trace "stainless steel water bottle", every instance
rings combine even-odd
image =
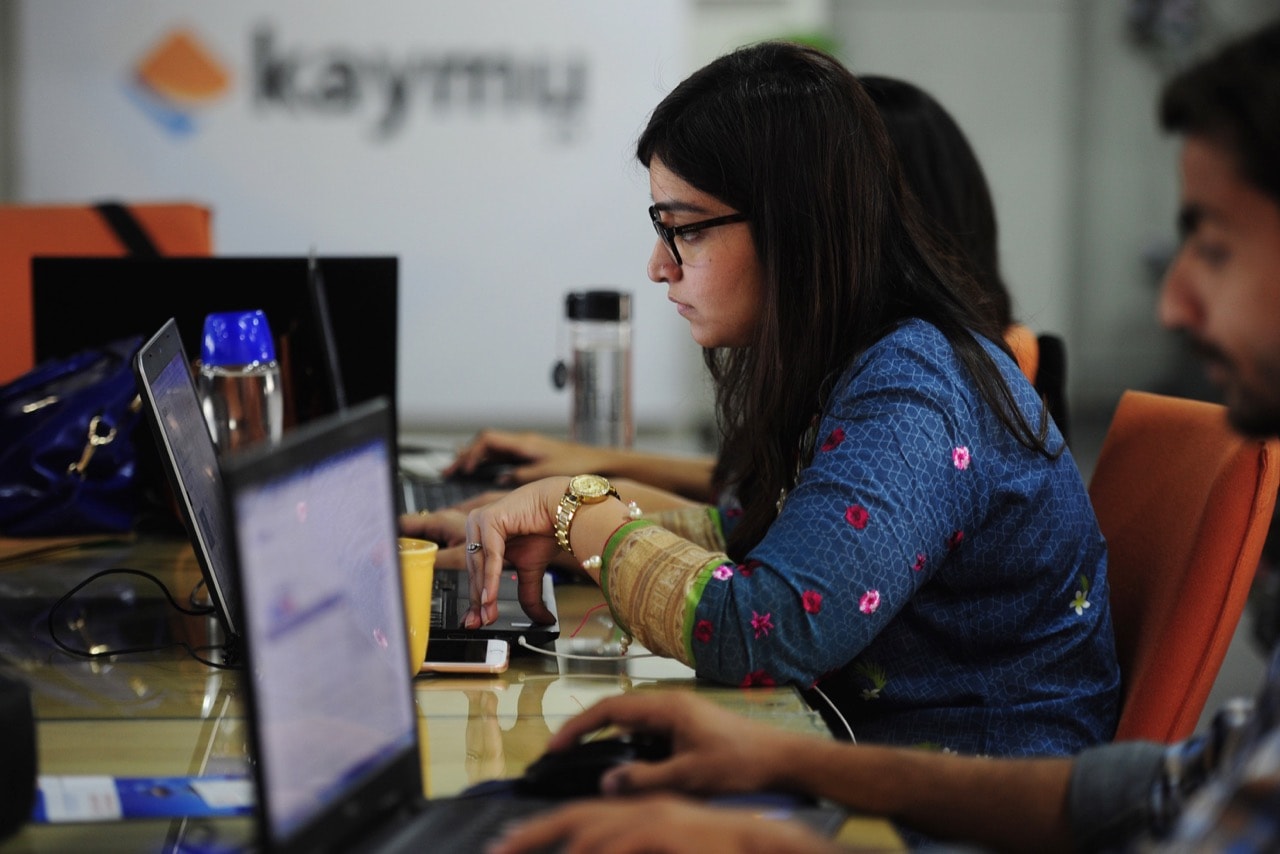
[[[565,315],[571,352],[571,364],[557,366],[555,382],[558,388],[568,384],[572,389],[570,439],[588,444],[630,448],[635,438],[632,405],[631,328],[631,298],[629,293],[611,290],[591,290],[566,294]]]
[[[266,316],[261,310],[209,314],[205,319],[201,349],[201,362],[198,384],[203,412],[211,434],[220,453],[229,453],[265,441],[279,441],[283,431],[283,399],[280,370],[276,361],[274,343]]]

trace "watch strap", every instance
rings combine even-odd
[[[557,544],[563,551],[573,555],[569,539],[569,533],[574,517],[582,505],[586,503],[598,503],[611,496],[622,500],[616,489],[609,485],[607,492],[587,502],[570,487],[561,498],[557,508],[554,526],[554,533]]]

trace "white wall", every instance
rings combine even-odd
[[[895,0],[848,0],[834,4],[842,57],[854,71],[902,77],[928,90],[958,119],[986,170],[1000,221],[1003,270],[1010,285],[1017,317],[1039,330],[1065,333],[1069,325],[1065,302],[1073,189],[1071,162],[1076,81],[1073,42],[1076,0],[915,0],[906,4]]]
[[[146,0],[36,2],[17,5],[16,198],[29,202],[172,198],[201,200],[214,208],[215,249],[221,254],[391,254],[400,257],[400,411],[406,424],[566,423],[569,396],[550,387],[565,292],[590,287],[620,287],[634,292],[636,411],[665,423],[687,412],[687,327],[643,273],[654,237],[646,216],[648,184],[631,151],[651,107],[684,75],[685,10],[679,0],[653,0],[639,16],[625,0],[434,0],[362,0],[358,3]],[[177,30],[185,28],[231,79],[225,91],[189,104],[139,80],[138,69],[147,55]],[[454,58],[509,64],[514,74],[445,80],[435,64]],[[392,110],[396,82],[404,83],[403,111]]]
[[[14,78],[15,48],[14,5],[8,0],[0,0],[0,203],[13,197],[13,174],[15,160],[12,150],[12,141],[15,134],[12,95]]]
[[[290,0],[267,5],[241,0],[210,4],[186,0],[0,0],[0,201],[130,195],[135,187],[102,167],[141,150],[147,187],[213,199],[217,248],[222,252],[391,252],[404,258],[403,393],[407,417],[418,423],[562,425],[569,401],[549,388],[547,372],[556,353],[560,297],[568,289],[604,282],[636,292],[636,407],[644,423],[690,425],[707,418],[707,394],[696,347],[642,269],[651,241],[642,218],[648,187],[630,160],[630,144],[652,105],[690,69],[732,46],[764,37],[801,33],[828,34],[854,70],[899,75],[930,89],[957,116],[985,164],[1000,215],[1004,268],[1021,318],[1067,337],[1073,407],[1106,409],[1125,387],[1163,388],[1191,371],[1153,319],[1157,258],[1173,239],[1176,146],[1155,129],[1154,106],[1161,82],[1183,56],[1134,44],[1126,35],[1127,1],[1096,0],[655,0],[639,15],[629,0],[451,1],[382,0],[323,8],[345,10],[335,18],[314,15],[315,4]],[[223,171],[190,168],[188,151],[158,151],[141,127],[92,127],[83,117],[120,94],[122,77],[166,19],[195,21],[236,62],[245,49],[244,18],[276,20],[292,44],[313,46],[349,38],[396,54],[460,39],[469,44],[578,46],[601,63],[602,99],[595,132],[578,147],[555,149],[531,124],[477,138],[460,157],[440,159],[421,126],[397,144],[400,181],[369,181],[340,156],[314,163],[303,146],[278,138],[265,149],[246,137],[223,139]],[[1274,0],[1201,0],[1200,50],[1275,15]],[[64,87],[67,107],[50,110],[18,77],[18,49]],[[223,201],[226,184],[269,183],[289,175],[291,190],[271,192],[260,207],[248,212]],[[373,224],[364,213],[328,222],[323,213],[355,202],[363,209],[414,210]],[[311,123],[312,140],[330,144],[331,129]],[[95,62],[117,63],[108,75]]]
[[[975,147],[991,185],[1000,225],[1002,267],[1014,298],[1016,314],[1034,328],[1066,336],[1072,409],[1106,416],[1124,388],[1201,391],[1187,376],[1198,370],[1185,362],[1174,340],[1159,327],[1153,314],[1161,259],[1171,249],[1177,200],[1176,145],[1161,136],[1154,117],[1161,84],[1179,63],[1275,14],[1275,3],[1258,0],[1202,1],[1196,38],[1186,51],[1138,45],[1129,37],[1126,20],[1131,4],[1102,0],[832,0],[833,18],[842,56],[855,71],[897,75],[923,86],[954,114]]]

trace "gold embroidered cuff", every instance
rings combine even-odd
[[[633,523],[624,527],[611,541],[606,552],[601,577],[603,590],[617,621],[648,649],[663,656],[674,658],[690,666],[695,666],[688,640],[691,631],[688,627],[701,590],[700,578],[705,576],[704,569],[729,561],[727,556],[709,551],[661,527]]]
[[[711,505],[668,510],[645,514],[644,517],[682,538],[715,552],[724,552],[727,547],[720,522],[718,510]]]

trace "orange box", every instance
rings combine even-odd
[[[34,352],[31,283],[31,259],[36,256],[107,256],[127,254],[125,248],[99,213],[90,205],[0,205],[0,383],[8,382],[34,367]],[[163,255],[210,255],[212,251],[211,209],[199,203],[131,203],[128,207]]]

